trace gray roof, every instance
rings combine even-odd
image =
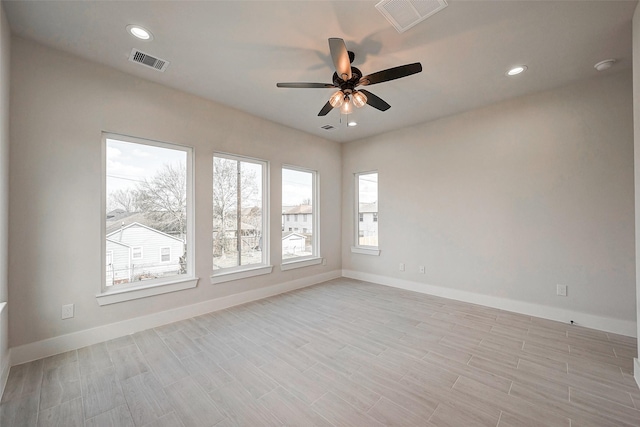
[[[359,206],[359,212],[362,213],[377,213],[378,211],[378,205],[377,201],[373,203],[360,203]]]
[[[312,212],[312,206],[310,205],[299,205],[291,208],[282,213],[287,214],[311,214]]]

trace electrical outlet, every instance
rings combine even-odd
[[[400,271],[405,271],[405,265],[404,263],[400,263],[399,268]]]
[[[559,284],[557,286],[557,295],[560,296],[567,296],[567,285],[563,285]]]
[[[73,318],[74,316],[74,304],[70,304],[66,305],[63,305],[62,308],[61,313],[61,317],[64,321],[64,319]]]
[[[425,266],[419,266],[419,271],[421,274],[425,274]]]
[[[328,265],[327,264],[326,258],[323,258],[322,261],[322,265],[324,266]]]

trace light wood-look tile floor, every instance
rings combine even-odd
[[[140,333],[13,367],[1,402],[1,426],[171,426],[337,426],[502,426],[640,426],[640,393],[632,375],[632,360],[635,356],[637,339],[348,279],[342,279],[149,330]]]

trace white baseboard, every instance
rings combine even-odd
[[[379,275],[349,270],[342,270],[342,276],[345,277],[403,289],[450,299],[477,304],[536,317],[568,323],[572,320],[578,325],[590,328],[632,337],[636,337],[637,333],[636,322],[600,316],[553,307],[504,298],[486,295],[455,289],[448,288]],[[638,375],[638,370],[636,365],[636,380]]]
[[[8,348],[8,326],[5,324],[0,327],[0,399],[4,391],[8,377],[11,365],[10,360],[10,352]],[[3,301],[0,305],[0,325],[4,322],[8,322],[8,315],[4,312],[7,308],[7,303]]]
[[[634,358],[634,376],[635,380],[639,387],[640,387],[640,359],[636,358]]]
[[[341,277],[341,270],[336,270],[320,274],[245,292],[231,295],[165,311],[118,322],[43,340],[11,348],[10,353],[10,365],[17,365],[38,359],[124,336],[166,324],[261,299]]]

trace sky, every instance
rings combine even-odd
[[[359,185],[359,203],[372,203],[378,201],[378,176],[377,172],[369,174],[362,174],[358,175]]]
[[[106,152],[107,174],[107,195],[116,190],[122,189],[135,188],[138,183],[146,179],[150,179],[167,164],[177,165],[181,162],[185,164],[187,155],[184,151],[120,141],[112,139],[107,139]]]
[[[147,145],[125,142],[107,138],[106,154],[107,170],[107,195],[116,190],[134,189],[139,182],[152,178],[167,164],[177,165],[181,162],[186,163],[186,155],[185,151]],[[282,206],[294,206],[302,204],[306,200],[312,199],[313,191],[312,173],[283,167],[282,174]],[[377,173],[359,175],[360,203],[370,203],[376,201],[378,196]],[[245,163],[245,170],[255,169],[256,177],[261,176],[261,165]],[[255,197],[260,198],[262,191],[261,187]]]
[[[312,173],[290,169],[283,168],[282,173],[282,202],[283,206],[294,206],[302,204],[306,199],[311,200],[313,192]]]

